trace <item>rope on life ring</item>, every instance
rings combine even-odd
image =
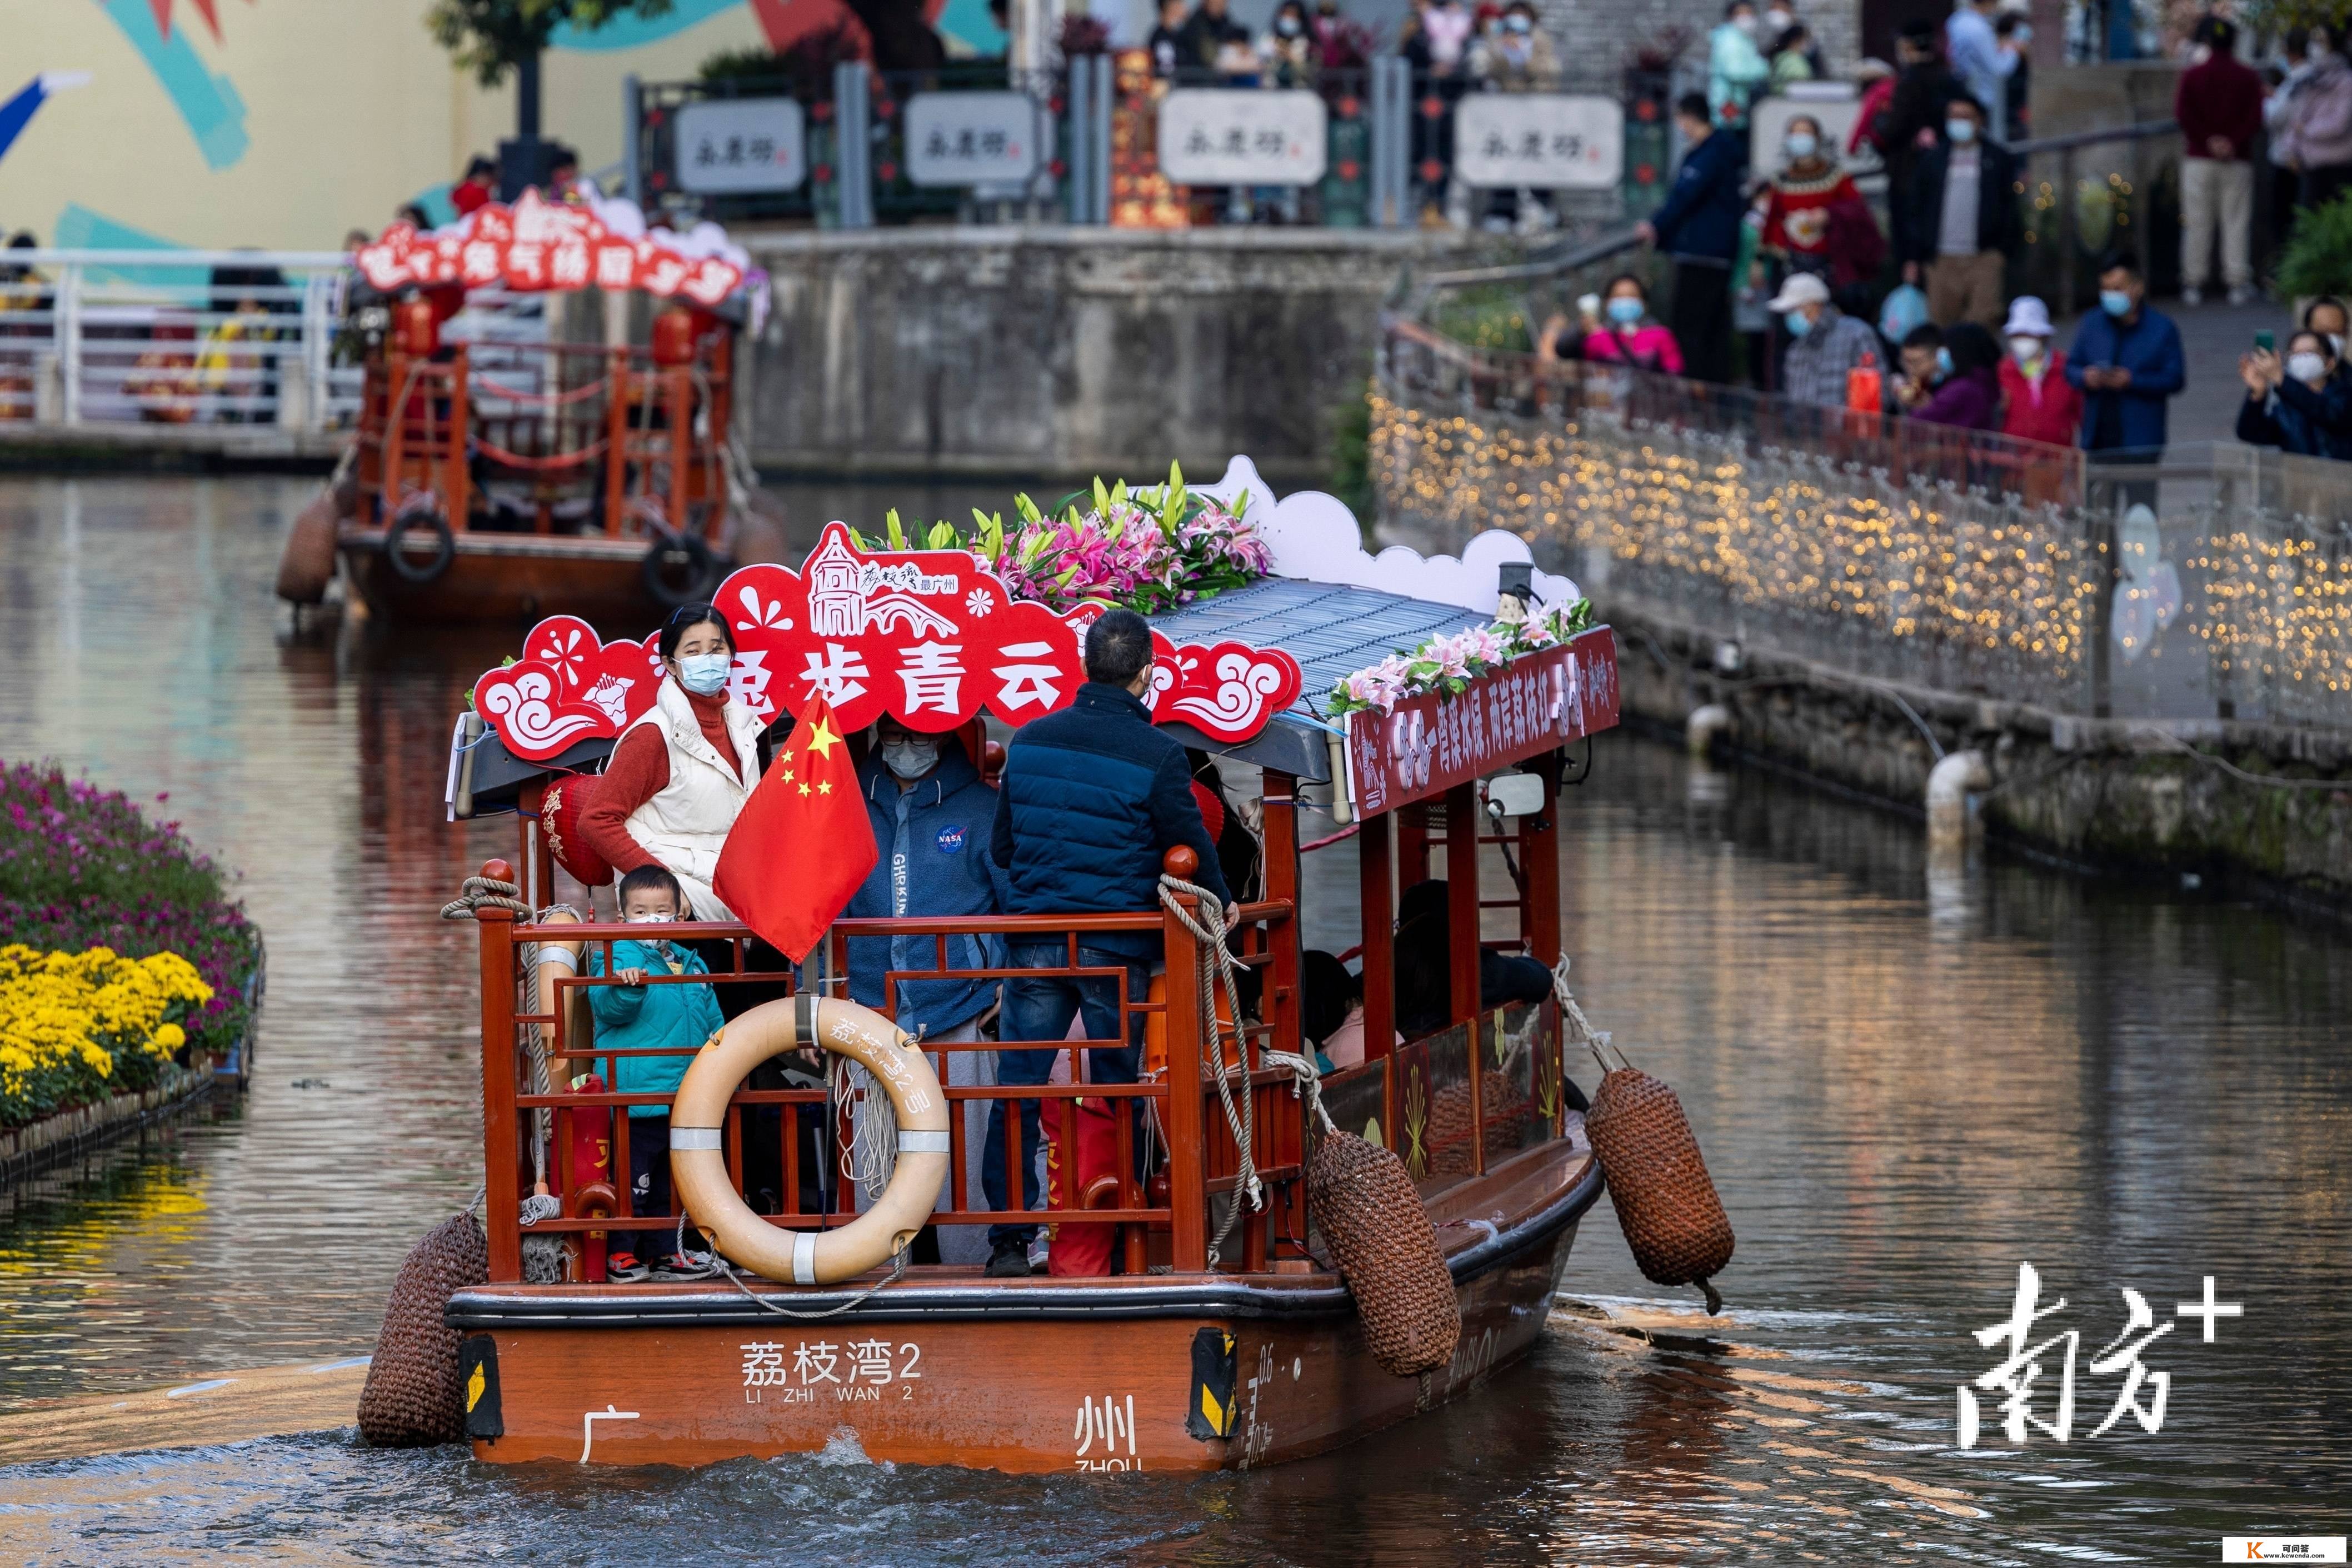
[[[681,1206],[724,1257],[768,1279],[800,1285],[824,1285],[849,1279],[903,1252],[932,1213],[950,1159],[949,1107],[928,1061],[908,1037],[888,1020],[861,1005],[803,994],[756,1006],[728,1024],[698,1052],[674,1095],[669,1134],[671,1169]],[[728,1101],[753,1068],[784,1050],[814,1045],[856,1062],[873,1076],[891,1100],[898,1127],[896,1167],[881,1197],[846,1226],[819,1231],[787,1231],[772,1226],[746,1205],[730,1179],[722,1146]]]

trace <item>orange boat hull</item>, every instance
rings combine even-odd
[[[850,1447],[873,1459],[1024,1472],[1220,1469],[1278,1463],[1328,1450],[1465,1394],[1528,1352],[1543,1330],[1582,1214],[1601,1188],[1581,1139],[1549,1144],[1430,1200],[1454,1268],[1464,1327],[1451,1363],[1417,1378],[1389,1375],[1370,1356],[1351,1300],[1331,1274],[1289,1273],[985,1280],[976,1269],[919,1268],[845,1315],[812,1322],[763,1313],[728,1281],[609,1287],[505,1286],[460,1292],[447,1320],[467,1333],[468,1367],[489,1362],[478,1388],[474,1451],[484,1461],[690,1465]],[[803,1312],[856,1293],[791,1291],[755,1281],[758,1294]],[[1498,1229],[1445,1223],[1447,1215],[1510,1215]]]

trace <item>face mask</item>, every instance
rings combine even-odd
[[[725,688],[732,660],[731,654],[720,653],[685,656],[677,661],[679,680],[687,690],[696,695],[708,696],[716,694]]]
[[[1947,121],[1946,133],[1951,142],[1963,145],[1972,142],[1976,135],[1977,128],[1972,121],[1954,119]]]
[[[910,738],[885,743],[880,749],[880,754],[887,768],[900,780],[915,780],[927,773],[938,763],[940,745],[934,740]]]
[[[2015,360],[2021,365],[2029,365],[2038,361],[2042,356],[2043,347],[2040,339],[2030,335],[2020,335],[2009,339],[2009,346]]]
[[[658,912],[634,913],[625,917],[625,923],[637,924],[671,923],[675,918],[672,914]]]
[[[2102,289],[2099,297],[2102,309],[2112,317],[2121,318],[2128,314],[2133,307],[2132,298],[2127,292],[2121,290]]]
[[[2327,336],[2336,357],[2340,361],[2343,356],[2346,339],[2343,333],[2328,333]]]
[[[1531,30],[1531,22],[1526,16],[1513,15],[1505,18],[1504,25],[1508,31],[1519,35],[1528,35]]]
[[[2326,362],[2320,354],[2306,351],[2288,355],[2285,367],[2287,375],[2296,381],[2307,384],[2318,382],[2325,377]]]
[[[1792,337],[1801,338],[1807,334],[1812,323],[1802,310],[1792,310],[1786,313],[1783,319],[1786,326]]]
[[[1611,299],[1607,303],[1606,309],[1611,321],[1622,327],[1629,327],[1639,322],[1646,311],[1643,301],[1634,298],[1619,297]]]
[[[2014,28],[2012,36],[2015,42],[2021,46],[2030,42],[2032,37],[2032,30],[2030,25],[2021,23]]]
[[[1790,133],[1784,140],[1784,149],[1792,160],[1803,160],[1811,157],[1818,148],[1818,140],[1813,134],[1806,132]]]
[[[1294,17],[1286,15],[1276,20],[1275,30],[1280,36],[1286,37],[1297,37],[1301,32],[1301,24]]]
[[[1792,14],[1786,11],[1773,11],[1767,14],[1766,20],[1776,32],[1785,30],[1793,21]]]
[[[1753,15],[1745,15],[1733,18],[1733,24],[1735,27],[1751,39],[1756,37],[1759,29],[1759,20]]]
[[[1948,377],[1954,372],[1954,364],[1948,348],[1939,348],[1937,353],[1936,372],[1938,378]]]

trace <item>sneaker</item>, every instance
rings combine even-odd
[[[2238,285],[2231,288],[2228,293],[2228,302],[2232,306],[2242,306],[2253,302],[2257,297],[2256,291],[2250,285]]]
[[[1031,1275],[1032,1269],[1025,1245],[1015,1240],[997,1244],[984,1270],[986,1278],[1025,1278]]]
[[[647,1279],[650,1269],[631,1252],[621,1252],[609,1255],[606,1260],[607,1280],[617,1282],[635,1282]]]
[[[704,1278],[716,1272],[709,1254],[702,1252],[673,1252],[661,1259],[653,1266],[652,1273],[655,1278],[687,1279]]]
[[[2203,303],[2202,289],[2193,286],[2183,288],[2180,296],[2180,303],[2186,307],[2198,307]]]

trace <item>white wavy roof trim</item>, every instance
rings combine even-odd
[[[1274,574],[1298,580],[1360,586],[1418,600],[1457,605],[1470,611],[1491,615],[1496,603],[1501,564],[1533,561],[1525,540],[1503,530],[1487,530],[1473,537],[1460,556],[1424,556],[1405,546],[1390,546],[1375,555],[1362,548],[1358,521],[1343,502],[1324,492],[1303,490],[1277,500],[1247,456],[1234,456],[1219,481],[1192,488],[1228,505],[1245,489],[1249,499],[1244,516],[1270,545]],[[1547,603],[1573,602],[1582,592],[1571,579],[1537,570],[1532,576],[1538,596]]]

